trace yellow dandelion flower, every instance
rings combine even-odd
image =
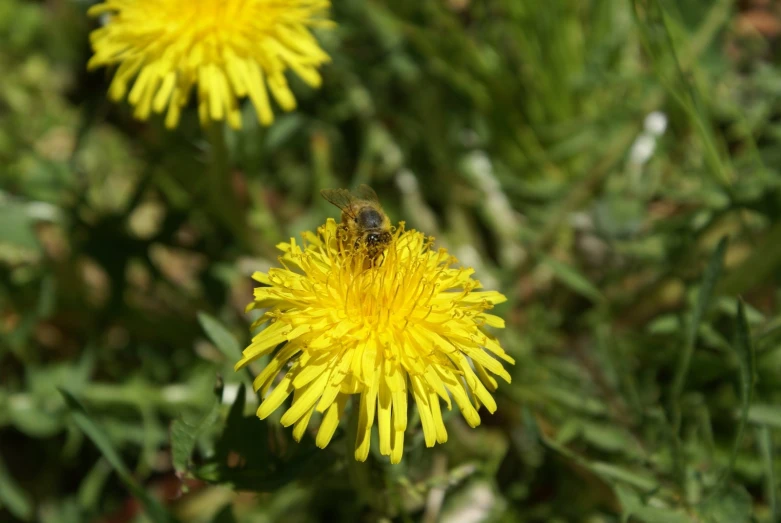
[[[88,12],[91,16],[107,15],[106,23],[89,35],[94,53],[88,64],[89,70],[105,66],[119,66],[109,89],[109,97],[118,102],[126,96],[135,109],[135,117],[146,120],[152,112],[161,113],[167,109],[165,123],[168,128],[175,128],[196,84],[201,125],[226,119],[233,128],[241,128],[240,98],[249,97],[262,124],[268,125],[274,120],[268,90],[282,109],[289,111],[295,108],[296,101],[285,77],[286,70],[290,69],[310,86],[319,87],[321,83],[318,67],[329,60],[310,31],[311,27],[332,25],[322,16],[330,4],[328,0],[107,0],[90,8]]]
[[[396,464],[402,458],[409,392],[417,406],[427,447],[448,440],[442,417],[441,402],[449,409],[453,400],[470,426],[480,425],[478,410],[482,404],[492,414],[497,408],[491,393],[498,387],[494,374],[510,383],[510,376],[499,360],[514,364],[495,338],[484,330],[485,326],[504,328],[504,320],[485,311],[507,299],[497,291],[479,291],[480,283],[472,278],[473,269],[452,267],[456,260],[443,249],[432,250],[431,240],[415,230],[405,231],[402,223],[394,233],[392,241],[377,262],[369,265],[362,252],[345,253],[337,239],[337,224],[331,219],[315,234],[307,231],[303,248],[294,239],[280,245],[282,268],[252,275],[264,286],[256,288],[250,309],[268,309],[252,326],[267,325],[244,351],[237,370],[264,355],[279,349],[253,383],[264,398],[256,414],[263,420],[284,403],[292,392],[292,404],[280,419],[283,426],[294,425],[293,437],[300,441],[315,411],[323,414],[315,443],[322,448],[329,444],[351,395],[361,395],[352,408],[358,408],[358,429],[354,458],[363,462],[368,456],[373,423],[378,420],[380,452]],[[275,380],[283,369],[287,369],[280,381]]]

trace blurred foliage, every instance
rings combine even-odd
[[[340,0],[331,11],[340,28],[319,36],[333,58],[318,92],[293,82],[300,109],[261,129],[248,106],[242,132],[226,132],[224,151],[210,145],[191,110],[176,132],[132,120],[129,109],[106,102],[107,73],[88,74],[88,2],[3,0],[0,4],[0,399],[0,519],[53,522],[150,520],[155,521],[580,521],[707,522],[778,521],[781,430],[781,280],[781,55],[781,8],[769,2],[713,0],[556,0],[542,5],[531,0]],[[373,456],[364,465],[351,460],[350,427],[341,427],[329,449],[318,450],[310,436],[297,445],[276,420],[258,421],[248,373],[233,373],[232,365],[249,336],[243,308],[251,296],[250,272],[275,264],[275,243],[318,225],[337,212],[317,196],[322,187],[354,187],[361,182],[374,185],[391,217],[432,234],[478,274],[486,287],[501,289],[510,299],[498,312],[508,320],[502,343],[516,359],[512,385],[499,387],[498,412],[473,431],[456,414],[448,418],[450,442],[425,450],[420,426],[413,427],[402,464],[393,467]],[[224,199],[209,197],[221,183]]]

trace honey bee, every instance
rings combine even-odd
[[[365,184],[361,184],[354,193],[344,189],[323,189],[320,194],[329,202],[341,209],[341,223],[339,227],[340,237],[352,243],[352,248],[357,249],[364,245],[369,259],[373,259],[382,253],[391,240],[391,228],[389,219],[382,209],[375,191]]]

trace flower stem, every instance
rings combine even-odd
[[[245,214],[233,188],[231,166],[225,134],[225,128],[223,122],[212,122],[207,129],[207,134],[210,145],[210,163],[207,173],[206,196],[210,213],[231,233],[242,248],[250,250],[252,246],[251,237]]]
[[[359,410],[354,404],[353,407],[349,412],[348,419],[348,427],[347,434],[345,438],[346,450],[347,469],[348,477],[361,503],[374,507],[374,495],[371,485],[371,478],[369,472],[369,465],[365,462],[359,462],[354,458],[355,452],[355,442],[359,427]]]

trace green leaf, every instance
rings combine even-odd
[[[618,498],[622,508],[622,522],[626,523],[630,521],[641,521],[645,523],[690,523],[692,520],[680,511],[669,508],[650,506],[643,502],[643,499],[631,488],[625,485],[615,484],[612,487]]]
[[[596,303],[600,303],[604,301],[604,297],[597,287],[596,287],[584,276],[574,268],[551,257],[542,255],[542,259],[543,263],[550,267],[553,272],[555,277],[563,284],[575,292],[591,300]]]
[[[226,456],[233,450],[242,446],[242,440],[245,436],[241,432],[242,426],[248,418],[244,418],[244,410],[246,403],[246,388],[244,384],[240,384],[236,397],[226,420],[225,427],[221,436],[215,447],[215,452],[217,455]],[[259,442],[268,440],[267,429],[267,424],[264,422],[259,422],[250,428],[259,438]],[[258,444],[253,452],[259,453],[255,456],[259,459],[264,459],[266,456],[267,445]]]
[[[202,311],[197,314],[199,323],[215,346],[224,354],[229,361],[236,362],[242,358],[242,351],[240,346],[233,335],[214,317]]]
[[[4,462],[0,458],[0,508],[6,508],[15,517],[22,520],[28,521],[32,518],[33,512],[33,507],[28,495],[19,487],[6,468]]]
[[[283,434],[273,434],[265,420],[259,420],[254,414],[245,417],[243,414],[245,402],[245,389],[242,383],[226,422],[225,427],[215,447],[214,455],[195,471],[196,476],[207,482],[229,484],[238,490],[251,490],[263,492],[273,491],[291,482],[304,477],[310,478],[325,470],[334,458],[333,453],[326,450],[317,449],[310,438],[304,438],[301,443],[285,441]]]
[[[602,462],[589,462],[588,468],[606,480],[612,481],[620,481],[646,491],[651,491],[657,489],[659,485],[653,476],[644,471],[631,470],[625,467],[617,466],[610,463]]]
[[[628,431],[620,426],[604,423],[597,423],[583,422],[582,427],[582,431],[584,439],[596,448],[610,452],[621,452],[629,456],[633,456],[638,457],[642,456],[642,449]]]
[[[723,237],[719,242],[710,259],[703,275],[703,281],[700,287],[691,320],[686,331],[686,337],[672,385],[670,399],[672,455],[675,474],[679,487],[683,488],[685,481],[685,462],[679,434],[681,423],[681,398],[690,367],[699,326],[711,301],[714,288],[722,270],[724,257],[728,241],[727,237]]]
[[[21,405],[11,404],[7,411],[8,417],[12,425],[22,432],[32,437],[43,438],[51,437],[62,430],[62,419],[58,416],[54,416],[42,408],[32,400],[21,403]]]
[[[103,487],[111,472],[111,467],[105,458],[100,458],[86,476],[79,487],[78,494],[79,505],[85,509],[90,510],[94,510],[100,501]]]
[[[722,270],[724,257],[728,241],[725,236],[719,242],[710,259],[703,276],[703,280],[696,301],[691,320],[686,331],[685,344],[673,383],[673,401],[678,402],[684,386],[689,369],[699,326],[711,301],[714,289]]]
[[[642,452],[637,443],[626,430],[621,427],[603,423],[597,423],[574,417],[562,425],[556,433],[556,442],[562,445],[567,445],[575,439],[581,437],[591,445],[598,449],[610,452],[621,452],[630,456],[640,456]]]
[[[175,470],[181,474],[185,472],[189,469],[190,457],[195,447],[198,437],[207,429],[213,426],[219,418],[220,404],[216,399],[208,412],[196,420],[187,420],[184,416],[174,421],[171,425],[171,436],[172,459]]]
[[[81,404],[67,391],[60,388],[60,392],[64,398],[72,420],[77,427],[85,433],[101,452],[106,459],[132,494],[142,503],[148,516],[156,523],[167,523],[173,521],[172,517],[159,502],[148,493],[134,478],[116,450],[103,428],[92,419]]]
[[[744,436],[745,428],[747,424],[750,406],[753,396],[754,387],[756,379],[756,360],[744,307],[742,300],[738,300],[737,321],[734,348],[739,362],[740,380],[741,413],[736,435],[730,457],[728,469],[724,473],[721,481],[726,481],[731,474]]]
[[[694,345],[697,332],[700,324],[712,299],[714,289],[723,268],[724,257],[728,243],[728,237],[723,237],[719,242],[706,267],[703,277],[703,281],[699,291],[693,314],[692,320],[687,331],[687,343]]]
[[[748,413],[748,420],[756,424],[781,429],[781,406],[769,404],[755,404],[750,406]]]
[[[752,507],[752,499],[750,495],[743,486],[737,485],[731,485],[730,487],[722,490],[719,495],[710,497],[698,507],[698,512],[706,523],[742,523],[751,521]]]
[[[547,436],[547,435],[536,426],[536,421],[530,421],[533,423],[538,436],[545,445],[556,451],[584,468],[589,470],[610,484],[614,484],[619,481],[626,483],[644,491],[649,492],[659,488],[659,484],[652,475],[643,471],[631,470],[627,468],[604,462],[592,462],[582,457],[565,446]]]
[[[770,516],[770,521],[781,521],[781,512],[779,508],[777,496],[777,485],[774,468],[775,464],[773,444],[771,430],[767,427],[761,427],[758,431],[758,437],[763,461],[766,467],[765,480],[765,487],[766,496],[769,501]]]
[[[28,211],[26,205],[12,201],[2,201],[0,205],[0,259],[10,260],[25,259],[30,256],[37,256],[40,252],[40,245],[35,232],[35,221]]]
[[[681,329],[681,322],[678,315],[670,314],[665,315],[661,315],[648,323],[646,329],[649,334],[675,334]]]

